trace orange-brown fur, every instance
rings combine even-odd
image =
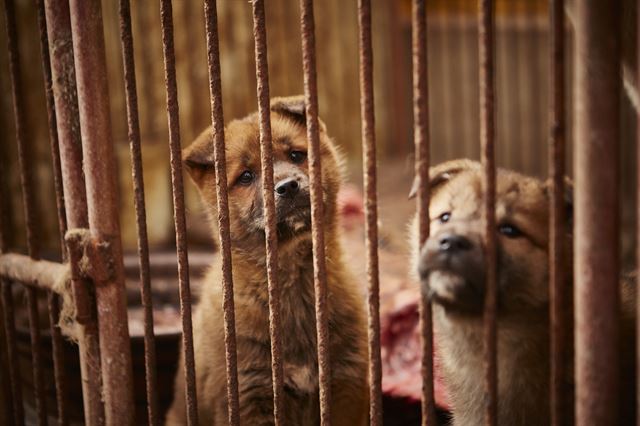
[[[468,160],[455,160],[432,168],[430,172],[431,201],[430,208],[430,237],[420,249],[414,245],[414,270],[419,272],[422,285],[432,298],[435,336],[444,377],[452,400],[454,425],[480,425],[484,423],[484,384],[482,314],[484,293],[485,257],[482,240],[482,171],[479,163]],[[550,424],[549,299],[549,276],[548,251],[550,187],[548,183],[507,170],[497,172],[496,211],[498,258],[498,423],[506,425],[546,425]],[[633,319],[634,284],[625,281],[622,286],[623,326],[623,377],[633,377]],[[570,419],[572,411],[572,335],[567,335],[567,346],[566,411]],[[570,261],[572,253],[572,234],[569,225],[563,252],[566,267],[564,284],[570,297],[573,277]],[[445,255],[444,240],[453,236],[461,236],[469,245]],[[627,380],[622,395],[634,395]],[[567,213],[570,219],[570,184],[567,196]],[[571,322],[571,307],[569,303],[565,317]],[[417,219],[411,232],[416,236]]]
[[[258,115],[254,113],[245,118],[233,121],[225,128],[226,152],[232,244],[232,255],[241,424],[249,425],[273,424],[273,405],[265,245],[263,229]],[[339,153],[321,123],[322,187],[323,191],[328,297],[331,374],[331,407],[332,425],[357,425],[366,423],[368,408],[366,361],[366,323],[361,292],[344,264],[338,233],[336,197],[342,179]],[[309,205],[292,212],[298,231],[279,236],[277,276],[281,290],[282,349],[284,370],[284,421],[291,425],[319,425],[318,378],[312,256]],[[194,336],[199,422],[203,425],[227,425],[227,408],[220,257],[217,257],[206,278],[194,317]],[[308,178],[307,162],[292,165],[288,154],[293,150],[308,151],[302,97],[274,99],[271,118],[274,154],[275,183],[286,174],[294,174],[306,182]],[[185,161],[213,223],[217,223],[215,173],[212,166],[213,149],[208,128],[184,153]],[[175,398],[167,420],[171,424],[185,424],[185,412],[183,372],[178,371]],[[252,185],[235,185],[242,170],[251,170],[258,176]]]

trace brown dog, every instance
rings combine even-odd
[[[287,425],[319,425],[319,399],[313,276],[307,142],[303,97],[273,99],[271,107],[278,244],[278,278],[281,291],[282,348],[284,371],[284,420]],[[235,304],[241,424],[249,425],[273,424],[273,403],[263,205],[262,198],[258,115],[254,113],[242,119],[233,121],[225,129]],[[358,425],[366,423],[368,410],[366,322],[360,291],[344,264],[338,233],[336,198],[341,182],[341,158],[321,122],[322,188],[323,192],[328,296],[331,373],[331,409],[332,425]],[[206,278],[194,317],[194,336],[199,420],[202,425],[227,425],[227,404],[220,259],[217,258]],[[217,224],[217,214],[212,142],[208,128],[184,151],[184,159],[213,223]],[[177,376],[174,403],[167,418],[169,424],[185,424],[184,382],[181,368]]]
[[[434,167],[430,172],[431,203],[430,208],[430,237],[419,251],[415,246],[413,258],[423,286],[433,302],[434,331],[445,381],[452,400],[454,425],[483,425],[484,411],[482,313],[484,298],[485,257],[482,241],[482,171],[479,163],[468,160],[456,160]],[[504,425],[546,425],[550,424],[549,302],[548,285],[549,185],[537,179],[500,169],[497,174],[496,213],[498,245],[498,421]],[[624,376],[633,378],[633,296],[628,283],[623,286],[623,340],[628,346],[623,350]],[[565,235],[564,256],[570,262],[572,251],[572,235],[570,231]],[[565,281],[567,292],[571,293],[572,269],[567,267]],[[572,394],[568,392],[566,400],[567,414],[573,411]],[[567,389],[572,389],[572,368],[567,369]],[[566,203],[569,217],[571,208],[571,194],[567,191]],[[571,348],[573,340],[569,337],[566,347]],[[571,307],[567,308],[567,319],[571,318]],[[567,352],[567,359],[570,363],[573,355]],[[634,394],[625,390],[622,395]]]

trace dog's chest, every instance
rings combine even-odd
[[[312,278],[303,274],[282,283],[281,304],[281,325],[282,349],[284,365],[285,385],[297,393],[311,393],[316,391],[318,387],[315,312]]]

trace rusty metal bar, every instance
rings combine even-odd
[[[120,0],[119,5],[120,35],[124,68],[125,90],[128,124],[128,134],[132,166],[132,172],[138,243],[138,250],[140,270],[140,285],[141,299],[144,311],[144,333],[145,369],[148,423],[152,426],[159,424],[158,413],[157,390],[156,356],[150,276],[149,253],[149,248],[147,232],[141,146],[133,45],[130,5],[129,0]]]
[[[18,45],[18,37],[16,25],[15,6],[13,0],[5,0],[5,16],[9,55],[9,65],[17,144],[21,186],[23,191],[23,199],[28,252],[30,257],[37,259],[40,251],[37,228],[37,215],[32,173],[29,173],[27,137],[24,120],[24,109],[22,95],[22,77],[19,60]],[[47,425],[47,413],[40,342],[39,316],[37,306],[38,294],[36,288],[26,287],[27,298],[33,369],[36,407],[38,425]]]
[[[300,0],[302,48],[307,136],[309,147],[308,160],[309,164],[312,228],[312,237],[314,272],[314,286],[318,353],[321,421],[322,426],[330,425],[331,419],[330,407],[331,395],[328,323],[327,292],[326,262],[324,236],[322,188],[322,173],[319,135],[315,37],[315,28],[313,6],[313,0]]]
[[[14,407],[11,383],[11,375],[8,354],[8,350],[5,329],[5,320],[4,311],[0,296],[0,378],[0,386],[2,386],[1,392],[3,396],[2,400],[0,402],[0,424],[11,426],[15,425],[14,412]],[[0,279],[0,294],[1,296],[2,291],[1,287],[4,285],[4,281]]]
[[[576,87],[575,119],[577,144],[574,153],[575,175],[575,210],[574,243],[575,309],[576,424],[604,425],[618,423],[619,361],[618,220],[619,214],[618,181],[619,161],[618,157],[620,112],[619,102],[620,80],[620,49],[619,4],[603,0],[585,1],[576,2],[575,27]]]
[[[0,255],[0,277],[13,282],[17,282],[34,287],[49,291],[59,291],[56,285],[57,284],[68,277],[68,269],[64,264],[43,260],[36,260],[28,256],[12,253]]]
[[[636,209],[637,207],[636,230],[636,268],[640,267],[640,224],[640,190],[640,149],[638,149],[640,140],[640,109],[636,109],[636,133],[636,148],[637,152],[636,163],[637,170],[636,185]],[[636,365],[636,425],[640,426],[640,392],[637,391],[640,387],[640,353],[640,314],[640,298],[636,293],[636,358],[637,356]],[[637,48],[636,57],[640,59],[640,31],[637,31],[636,49]],[[640,7],[637,7],[636,25],[636,29],[640,28]],[[640,82],[640,68],[636,63],[637,71],[636,82]]]
[[[53,174],[60,239],[60,250],[62,259],[66,259],[66,247],[64,241],[64,235],[67,229],[60,159],[54,98],[52,84],[52,76],[44,0],[36,0],[36,6],[38,14],[38,24],[40,36],[40,44],[42,64],[45,86],[46,101],[49,130],[50,149],[52,158],[52,170]],[[52,340],[52,354],[54,370],[54,378],[56,390],[57,415],[58,425],[63,426],[68,424],[66,408],[66,379],[64,374],[64,354],[62,333],[58,325],[60,305],[57,295],[50,292],[47,295],[50,329]]]
[[[277,276],[277,240],[274,189],[272,138],[270,115],[270,103],[267,54],[267,39],[264,6],[264,0],[253,0],[253,31],[255,43],[255,51],[257,90],[260,120],[260,136],[262,187],[264,203],[265,219],[266,261],[269,292],[269,317],[272,363],[272,377],[274,396],[274,420],[277,425],[282,423],[283,399],[283,369],[281,355],[280,312],[280,293]]]
[[[2,320],[4,344],[6,348],[6,367],[2,372],[7,374],[8,379],[5,385],[8,393],[5,401],[5,408],[7,409],[8,419],[11,425],[20,426],[24,424],[24,416],[23,403],[20,378],[20,370],[18,366],[15,332],[15,323],[14,306],[10,281],[0,278],[0,295],[2,306]],[[0,203],[0,254],[6,253],[8,249],[8,239],[6,234],[7,230],[4,221],[6,217],[6,203]],[[5,199],[4,186],[0,184],[0,199]],[[2,163],[0,163],[0,179],[5,171]]]
[[[6,352],[9,394],[6,403],[9,407],[9,419],[12,425],[19,426],[24,425],[24,413],[20,374],[18,363],[16,341],[14,304],[11,287],[11,282],[0,277],[0,296],[2,304],[3,323]],[[8,239],[5,233],[6,228],[0,223],[0,254],[8,252]],[[6,217],[3,213],[5,213],[6,203],[0,203],[0,222]],[[0,185],[0,199],[6,195]],[[0,172],[4,172],[3,167]]]
[[[16,344],[15,313],[12,292],[12,284],[8,281],[1,278],[0,283],[1,287],[4,318],[5,333],[7,348],[8,361],[10,368],[10,376],[13,404],[13,415],[16,426],[24,425],[24,413],[22,391],[20,375],[20,369],[18,366],[18,358]]]
[[[430,198],[429,187],[430,139],[428,105],[427,37],[425,0],[413,0],[412,5],[412,56],[413,78],[413,108],[415,155],[415,174],[420,183],[417,198],[417,214],[419,222],[419,246],[423,245],[429,237],[429,206]],[[422,391],[421,412],[423,425],[433,425],[436,421],[435,412],[433,364],[433,336],[432,309],[428,294],[421,290],[420,308],[422,345],[422,362],[421,371],[423,380]]]
[[[233,288],[230,226],[227,177],[226,173],[216,173],[217,183],[216,188],[218,215],[219,241],[222,260],[222,278],[226,365],[227,379],[228,416],[230,425],[239,425],[239,408],[237,358]],[[221,171],[226,170],[224,123],[221,82],[220,58],[216,0],[205,0],[204,5],[209,83],[213,139],[214,145],[214,169]]]
[[[480,0],[479,27],[479,53],[480,113],[481,158],[483,169],[483,179],[482,183],[484,195],[483,217],[484,225],[484,241],[486,253],[486,291],[484,305],[484,358],[485,380],[484,385],[486,402],[485,425],[496,425],[498,411],[497,388],[497,320],[496,316],[497,296],[497,252],[495,206],[496,193],[495,136],[494,67],[494,5],[492,0]]]
[[[189,270],[187,248],[185,210],[179,120],[179,113],[176,78],[172,7],[172,0],[161,0],[160,5],[164,63],[167,101],[172,189],[178,265],[180,304],[183,331],[182,338],[185,365],[186,401],[188,425],[194,426],[198,424],[197,399],[195,377],[195,368],[191,311],[191,298],[189,282]]]
[[[550,45],[551,59],[550,80],[551,78],[549,153],[549,175],[552,182],[550,213],[549,279],[551,339],[551,422],[553,426],[560,426],[566,424],[567,410],[564,404],[568,390],[565,385],[567,362],[566,354],[567,324],[567,295],[564,252],[565,244],[565,202],[564,187],[565,165],[565,95],[564,74],[565,70],[564,47],[564,0],[550,0]]]
[[[82,167],[83,160],[73,54],[73,50],[69,6],[68,2],[45,0],[45,7],[52,76],[52,86],[55,104],[57,127],[66,219],[67,226],[71,228],[88,228],[88,219],[84,173]],[[81,369],[85,422],[89,425],[104,425],[104,409],[101,395],[102,391],[99,339],[94,297],[89,291],[90,281],[72,273],[71,279],[74,302],[78,313],[78,341]],[[73,269],[74,259],[66,252]]]
[[[106,424],[111,425],[125,425],[134,423],[134,416],[132,368],[124,283],[124,272],[118,212],[118,188],[116,184],[115,163],[109,113],[109,98],[106,74],[106,64],[101,5],[99,0],[71,0],[70,5],[73,40],[84,162],[86,173],[86,189],[89,223],[92,237],[103,249],[102,260],[109,265],[91,265],[98,270],[104,270],[104,277],[94,277],[97,304],[99,336]]]
[[[373,79],[373,53],[371,33],[371,0],[358,0],[358,7],[360,74],[360,90],[362,131],[364,188],[366,196],[365,205],[365,238],[367,257],[368,299],[368,325],[370,405],[370,425],[375,426],[382,425],[382,374],[380,344],[380,293],[379,282],[378,237],[377,183],[375,121]]]

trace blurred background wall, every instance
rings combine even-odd
[[[548,100],[548,49],[547,2],[543,0],[498,0],[496,8],[497,163],[525,173],[544,176],[547,169]],[[476,0],[428,0],[428,62],[432,163],[458,157],[479,158],[478,66],[476,12]],[[411,93],[411,0],[373,0],[373,27],[376,122],[381,184],[399,170],[410,174],[413,147]],[[174,241],[168,159],[168,141],[158,1],[140,0],[132,3],[135,52],[150,239],[153,247],[169,246]],[[351,179],[358,184],[361,156],[356,1],[322,0],[315,5],[320,112],[331,133],[347,154]],[[21,61],[26,102],[28,139],[35,154],[31,167],[41,189],[38,193],[39,207],[48,214],[39,225],[48,247],[55,248],[58,241],[45,105],[34,1],[17,0]],[[185,147],[210,121],[203,10],[200,1],[174,1],[175,34],[182,142]],[[242,0],[218,0],[224,111],[227,122],[256,110],[254,55],[250,2]],[[122,68],[116,1],[103,1],[103,7],[113,131],[120,169],[123,241],[128,251],[136,248]],[[303,91],[298,1],[292,0],[270,0],[266,3],[270,86],[272,96],[299,94]],[[12,245],[24,245],[22,213],[7,63],[5,30],[0,31],[0,97],[1,167],[10,172],[2,183],[9,214],[2,222],[10,232]],[[630,206],[634,193],[633,164],[635,116],[623,97],[623,197]],[[206,241],[207,229],[201,225],[199,205],[191,185],[187,183],[192,241]],[[568,139],[571,146],[571,33],[568,29],[567,97]],[[628,231],[634,223],[632,207],[624,207],[623,224]],[[408,186],[396,189],[407,193]]]

